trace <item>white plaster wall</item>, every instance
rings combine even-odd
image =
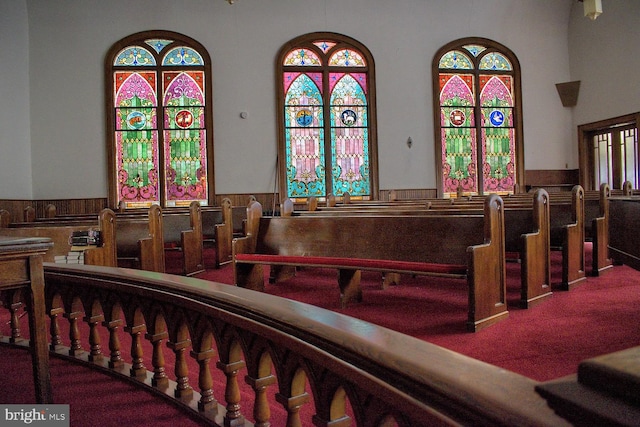
[[[451,40],[471,36],[487,37],[508,46],[518,57],[522,66],[524,122],[525,160],[526,169],[554,169],[577,166],[571,110],[562,107],[554,84],[570,80],[568,23],[574,0],[395,0],[237,0],[233,6],[222,0],[109,0],[26,0],[28,8],[33,198],[106,197],[107,189],[105,165],[103,56],[114,42],[138,30],[163,29],[181,32],[200,41],[210,52],[213,62],[216,189],[218,193],[273,192],[276,157],[276,126],[274,57],[281,46],[290,39],[311,31],[331,31],[346,34],[367,45],[376,62],[380,188],[435,188],[435,173],[431,75],[431,64],[435,51]],[[415,141],[411,150],[404,144],[409,136]],[[249,113],[245,121],[238,116],[241,110]]]
[[[26,0],[11,1],[5,0],[0,0],[0,46],[2,46],[2,58],[0,62],[0,199],[31,199],[32,191],[29,101],[28,56],[28,29]]]
[[[570,69],[572,80],[581,80],[578,102],[574,109],[574,126],[616,117],[640,111],[640,0],[602,0],[603,14],[594,21],[584,18],[580,7],[574,8],[571,15],[569,45],[572,60]]]

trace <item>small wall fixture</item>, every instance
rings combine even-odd
[[[594,21],[602,12],[602,5],[601,0],[579,0],[583,2],[584,12],[584,16],[589,18]]]
[[[573,82],[568,82],[556,84],[556,88],[561,100],[563,107],[574,107],[577,103],[580,85],[580,81],[571,81]]]
[[[407,140],[406,145],[407,143],[408,148],[411,148],[412,146],[412,144],[413,142],[411,137],[410,136]]]

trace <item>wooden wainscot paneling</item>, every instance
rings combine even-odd
[[[579,169],[560,169],[558,170],[526,170],[525,174],[526,188],[527,191],[533,188],[545,188],[548,192],[567,191],[571,191],[574,185],[579,184]]]

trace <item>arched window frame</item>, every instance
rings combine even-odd
[[[480,100],[480,74],[503,75],[509,75],[513,80],[512,128],[514,135],[514,165],[515,169],[513,187],[496,191],[491,190],[487,191],[502,194],[508,194],[516,191],[520,188],[524,188],[524,149],[522,115],[522,99],[520,65],[518,60],[514,53],[505,46],[492,40],[484,38],[472,37],[453,41],[444,46],[435,53],[432,65],[433,91],[434,129],[436,155],[437,189],[438,197],[455,197],[459,190],[464,194],[485,194],[483,172],[482,155],[483,148],[481,144],[482,127],[482,117]],[[477,172],[476,191],[465,191],[462,184],[454,191],[445,189],[444,167],[445,143],[442,131],[442,115],[440,101],[440,72],[447,74],[457,73],[462,74],[474,74],[474,94],[473,117],[474,123],[470,128],[475,130],[476,137],[475,166]],[[440,68],[439,64],[442,57],[449,52],[457,50],[465,50],[464,46],[481,46],[486,48],[475,56],[469,52],[473,65],[473,69],[466,69]],[[493,53],[497,53],[505,57],[510,63],[512,69],[507,71],[495,70],[480,70],[478,66],[484,57]]]
[[[350,194],[352,199],[379,199],[376,112],[375,75],[375,67],[373,57],[367,48],[359,42],[344,35],[328,32],[316,32],[300,36],[283,45],[277,56],[276,65],[277,87],[278,129],[278,165],[277,169],[280,199],[289,197],[287,173],[287,151],[285,131],[285,91],[284,78],[285,72],[316,72],[322,74],[322,83],[324,88],[329,88],[329,73],[335,72],[342,73],[365,73],[367,84],[367,104],[366,108],[368,145],[367,145],[369,164],[367,171],[369,175],[369,194],[364,196]],[[352,67],[329,66],[325,60],[320,66],[314,67],[306,66],[284,65],[285,57],[294,49],[307,49],[320,58],[327,59],[339,51],[346,49],[354,50],[361,54],[366,66],[356,69]],[[330,91],[326,89],[323,93],[324,125],[323,131],[324,139],[324,153],[325,165],[329,165],[332,158],[330,138],[331,134],[330,105],[329,106]],[[321,201],[327,194],[342,195],[341,191],[337,192],[331,186],[331,180],[329,176],[332,172],[329,167],[324,179],[326,184],[324,194],[308,194],[318,197]],[[323,50],[313,43],[321,41],[332,41],[334,45]],[[307,200],[308,196],[290,197],[299,203]]]
[[[108,205],[114,207],[137,208],[147,207],[152,204],[159,204],[162,208],[185,206],[197,199],[202,205],[215,205],[215,200],[212,95],[211,58],[203,45],[191,38],[179,33],[162,30],[152,30],[133,34],[118,41],[110,48],[105,57],[106,136],[108,167]],[[119,193],[119,181],[121,173],[118,168],[117,125],[117,109],[114,91],[116,83],[115,72],[134,71],[155,73],[156,95],[155,128],[157,132],[157,154],[158,170],[157,175],[159,194],[151,201],[141,201],[127,202]],[[166,166],[164,149],[165,133],[172,126],[165,123],[165,108],[171,108],[164,105],[163,97],[164,87],[162,80],[163,72],[184,72],[203,72],[202,93],[204,104],[200,107],[202,111],[200,118],[191,116],[191,120],[198,125],[195,131],[204,133],[204,140],[206,168],[201,168],[192,174],[196,183],[177,190],[189,195],[182,200],[167,200],[167,175],[170,171]],[[143,46],[155,59],[155,65],[147,66],[125,65],[116,65],[115,61],[123,50],[131,46]],[[162,61],[167,53],[177,47],[185,47],[187,52],[199,57],[200,64],[187,66],[171,65],[163,65]],[[146,42],[153,40],[160,41],[154,48]],[[206,177],[202,172],[206,169]]]

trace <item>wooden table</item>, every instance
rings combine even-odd
[[[28,310],[30,337],[30,346],[32,358],[36,403],[41,404],[52,403],[52,394],[49,369],[49,357],[47,341],[46,314],[44,292],[43,255],[53,244],[49,238],[31,237],[21,238],[0,236],[0,292],[16,290],[27,288],[28,299],[26,302]]]

